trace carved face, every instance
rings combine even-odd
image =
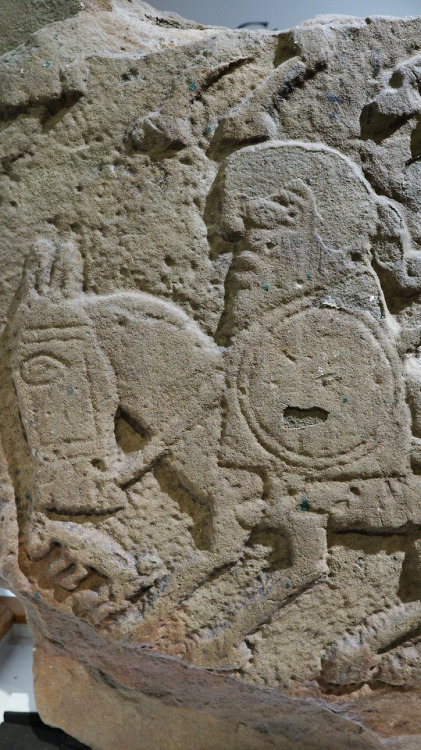
[[[252,289],[258,285],[262,287],[275,287],[287,291],[293,286],[300,288],[314,271],[319,259],[320,251],[315,236],[318,218],[317,210],[310,191],[302,180],[295,180],[276,194],[268,197],[246,199],[244,207],[244,218],[245,234],[239,242],[239,246],[232,263],[231,272],[238,289]]]

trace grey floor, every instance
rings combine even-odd
[[[0,723],[2,723],[5,711],[26,712],[32,712],[36,711],[33,689],[32,672],[32,655],[33,643],[31,634],[27,625],[21,624],[15,624],[8,633],[0,642]],[[6,595],[4,591],[0,589],[0,595]]]

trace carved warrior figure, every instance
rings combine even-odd
[[[411,248],[405,224],[394,204],[377,196],[350,160],[331,148],[303,143],[278,141],[244,148],[228,158],[216,181],[222,208],[210,218],[209,234],[219,251],[231,251],[232,261],[226,279],[225,308],[213,341],[176,305],[139,292],[98,295],[84,293],[82,260],[74,242],[38,240],[27,262],[10,331],[12,377],[27,445],[27,469],[14,477],[21,513],[21,567],[45,602],[128,639],[156,641],[168,621],[181,617],[181,655],[194,663],[210,667],[241,668],[251,656],[246,640],[287,601],[327,575],[327,530],[358,528],[362,512],[372,532],[419,524],[417,473],[421,420],[417,357],[406,358],[406,372],[399,353],[399,327],[390,312],[379,279],[385,273],[402,289],[419,289],[421,279],[407,274]],[[155,482],[156,492],[178,486],[177,503],[188,511],[195,552],[171,559],[138,529],[128,540],[118,533],[138,511],[147,482]],[[209,576],[222,569],[225,583],[198,620],[195,599],[209,596]],[[419,608],[404,604],[399,620],[399,635],[411,632]],[[390,494],[390,482],[394,483],[394,501],[370,507],[366,499]],[[331,675],[343,656],[339,644],[326,659]],[[405,398],[411,402],[414,437],[407,426]],[[358,497],[344,503],[359,479]],[[231,596],[240,579],[244,590]],[[396,640],[396,628],[390,627],[390,642]],[[419,555],[416,540],[410,554]],[[363,394],[355,385],[363,378]]]

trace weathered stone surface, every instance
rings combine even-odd
[[[36,639],[35,683],[41,715],[95,748],[329,748],[415,747],[420,735],[418,692],[421,682],[421,306],[421,205],[420,19],[317,17],[291,31],[273,33],[206,28],[131,0],[90,1],[70,18],[47,25],[0,59],[1,325],[0,579],[24,600]],[[401,710],[402,690],[411,690],[411,722],[399,721]]]
[[[84,5],[80,0],[36,0],[36,3],[31,0],[0,0],[0,10],[2,22],[0,26],[0,55],[12,50],[20,44],[24,43],[31,33],[54,21],[62,20],[77,14]]]

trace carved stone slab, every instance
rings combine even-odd
[[[91,1],[75,15],[35,31],[23,45],[0,57],[1,238],[0,483],[0,582],[16,591],[25,604],[36,641],[35,682],[40,714],[94,748],[301,749],[406,747],[420,732],[421,642],[421,135],[421,19],[317,17],[288,32],[266,32],[205,27],[155,10],[139,0]],[[358,704],[389,719],[388,701],[397,689],[413,690],[412,722],[393,733],[358,713]],[[335,705],[334,713],[314,701],[321,698]]]

